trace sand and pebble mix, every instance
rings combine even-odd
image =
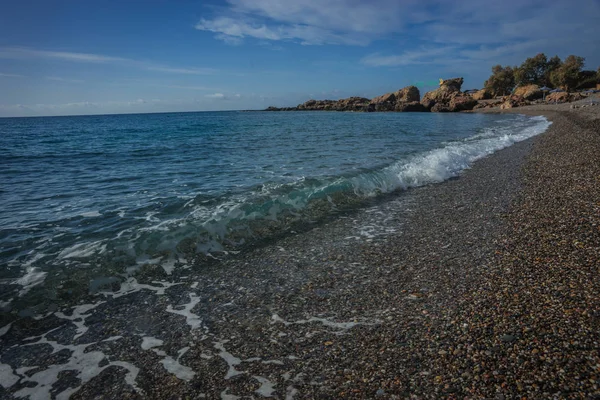
[[[546,116],[554,122],[548,132],[499,152],[479,162],[456,179],[398,194],[378,203],[215,264],[176,268],[171,275],[151,266],[112,291],[92,295],[81,305],[31,318],[16,319],[0,329],[0,398],[197,398],[220,399],[271,398],[289,399],[336,398],[494,398],[592,398],[600,396],[600,215],[600,107],[571,109],[566,105],[529,107],[510,111]]]

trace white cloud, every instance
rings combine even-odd
[[[46,79],[49,80],[62,82],[71,83],[82,83],[85,81],[77,79],[72,79],[59,77],[51,76],[47,76]]]
[[[16,78],[24,77],[24,76],[19,74],[5,73],[1,73],[0,71],[0,77],[18,77]]]
[[[18,47],[5,47],[0,49],[0,58],[16,59],[33,58],[44,58],[59,59],[68,61],[89,62],[115,62],[132,61],[124,58],[94,54],[57,51],[50,51],[26,48]]]
[[[153,71],[169,73],[191,75],[207,75],[216,73],[217,71],[216,69],[208,68],[176,68],[168,67],[150,66],[145,69]]]
[[[207,91],[220,90],[213,87],[199,86],[189,85],[191,86],[181,85],[172,85],[154,84],[150,84],[153,86],[170,88],[175,89],[183,89],[201,91]]]
[[[338,44],[364,46],[381,39],[399,47],[398,53],[369,54],[361,60],[361,64],[371,66],[401,66],[414,64],[446,62],[455,66],[472,60],[483,60],[499,57],[495,63],[513,62],[527,51],[542,51],[548,54],[565,56],[571,53],[589,54],[591,65],[598,61],[594,38],[600,37],[600,2],[596,0],[578,0],[576,4],[562,0],[463,0],[452,2],[444,0],[295,0],[228,0],[225,6],[210,9],[217,11],[212,15],[204,15],[196,25],[196,29],[214,33],[214,38],[237,46],[250,39],[259,44],[287,41],[307,45]],[[448,46],[456,48],[456,54],[431,54],[427,51],[409,50],[425,44],[434,48]],[[508,51],[511,47],[520,52],[512,54]],[[549,40],[545,45],[541,40]]]
[[[279,25],[270,27],[264,24],[241,19],[235,19],[228,17],[219,17],[212,20],[202,19],[195,27],[199,30],[208,31],[216,33],[215,38],[222,40],[229,44],[236,45],[241,44],[244,38],[249,37],[265,41],[296,40],[305,45],[313,44],[343,44],[366,45],[367,41],[355,35],[341,35],[314,26],[302,25]]]
[[[411,7],[417,0],[407,0],[403,2],[392,0],[374,0],[367,2],[355,0],[331,0],[324,2],[320,0],[301,0],[293,2],[278,0],[229,0],[229,7],[224,14],[211,19],[203,18],[196,24],[196,29],[216,33],[215,38],[231,44],[239,44],[246,37],[262,40],[281,40],[296,41],[305,45],[335,44],[358,45],[366,45],[381,34],[397,31],[402,25],[403,16],[412,15]]]
[[[51,51],[20,47],[0,47],[0,59],[49,59],[70,62],[93,63],[106,63],[115,64],[159,72],[166,73],[190,75],[204,75],[217,73],[217,69],[207,68],[187,68],[167,66],[149,62],[126,58],[104,55],[87,53],[56,51]]]
[[[429,64],[438,62],[437,56],[448,55],[455,51],[456,47],[439,47],[412,51],[407,51],[397,55],[382,55],[378,53],[369,55],[361,59],[361,63],[371,66],[402,66],[414,64]]]
[[[215,93],[213,94],[209,94],[205,95],[205,97],[215,99],[226,99],[226,96],[222,93]]]

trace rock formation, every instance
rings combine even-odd
[[[543,98],[543,93],[540,89],[538,85],[530,84],[530,85],[521,86],[515,89],[512,95],[520,96],[527,101],[531,101]]]
[[[292,109],[303,111],[323,110],[324,111],[369,111],[369,106],[370,100],[362,97],[351,97],[346,99],[334,100],[316,100],[312,99],[305,102]]]
[[[414,105],[408,106],[408,104],[420,101],[420,93],[417,87],[413,86],[408,86],[395,92],[386,94],[373,98],[370,103],[374,111],[423,111],[423,109]]]
[[[493,97],[491,92],[486,89],[481,89],[472,95],[473,99],[476,100],[483,100],[490,99]]]
[[[551,93],[547,95],[545,99],[547,103],[560,103],[571,102],[583,99],[584,97],[581,93],[577,93],[557,92],[555,93]]]
[[[523,96],[519,95],[513,95],[507,97],[503,103],[500,106],[501,109],[506,109],[518,107],[528,105],[530,104],[529,101],[525,100]]]
[[[451,112],[471,110],[477,105],[477,101],[471,96],[463,93],[460,91],[463,81],[463,77],[445,80],[441,80],[439,88],[424,95],[421,104],[428,110],[435,112]]]

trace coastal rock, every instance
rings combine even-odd
[[[484,100],[491,99],[492,97],[492,93],[486,89],[481,89],[473,94],[472,96],[474,100]]]
[[[531,101],[543,98],[543,93],[540,89],[538,85],[531,84],[516,88],[513,95],[520,96],[527,101]]]
[[[373,98],[370,102],[370,106],[376,111],[423,111],[423,107],[418,107],[411,103],[419,102],[420,98],[420,93],[417,87],[413,86],[408,86],[395,92],[386,94]]]
[[[334,109],[338,111],[367,111],[370,101],[371,100],[366,98],[360,97],[350,97],[350,98],[338,100],[337,104],[334,105]]]
[[[378,105],[378,104],[389,103],[395,103],[396,101],[396,97],[394,93],[386,93],[386,94],[379,96],[376,97],[371,100],[370,103]]]
[[[306,110],[341,111],[369,111],[369,99],[361,97],[351,97],[346,99],[334,100],[317,100],[311,99],[297,106],[296,109],[302,111]]]
[[[265,111],[360,111],[364,112],[381,111],[429,111],[419,104],[420,96],[418,88],[414,86],[407,86],[395,92],[386,94],[370,99],[356,96],[338,100],[319,100],[311,99],[295,107],[280,108],[272,106],[268,107]]]
[[[428,110],[418,101],[414,101],[410,102],[398,102],[395,107],[395,111],[400,112],[427,112]]]
[[[547,103],[564,103],[569,101],[569,94],[566,92],[558,92],[556,93],[551,93],[547,95],[545,99]]]
[[[415,86],[408,86],[401,89],[394,93],[397,102],[420,102],[420,94],[419,89]]]
[[[477,100],[470,96],[462,95],[464,96],[456,96],[451,99],[449,105],[449,109],[453,112],[471,110],[477,105]]]
[[[432,107],[430,111],[433,112],[443,113],[444,112],[451,112],[451,109],[447,106],[441,103],[435,103],[433,107]]]
[[[454,97],[460,96],[461,94],[460,90],[464,79],[462,78],[454,78],[446,80],[440,80],[440,87],[433,91],[428,92],[422,97],[421,103],[425,108],[434,112],[446,112],[446,109],[452,110],[450,103]]]
[[[531,104],[521,96],[517,95],[510,95],[500,106],[501,109],[506,109],[524,106]]]
[[[560,103],[571,102],[583,99],[584,97],[582,94],[578,93],[556,92],[558,93],[551,93],[546,96],[546,103]]]
[[[441,89],[452,92],[460,92],[464,79],[461,77],[457,78],[453,78],[445,80],[441,80],[440,83],[440,89]]]

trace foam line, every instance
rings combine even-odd
[[[183,310],[178,310],[173,308],[172,305],[168,305],[166,310],[167,312],[183,316],[186,318],[186,323],[190,326],[192,330],[198,329],[202,327],[202,319],[197,315],[190,311],[199,303],[201,299],[194,293],[189,294],[190,299],[190,303],[185,304]]]

